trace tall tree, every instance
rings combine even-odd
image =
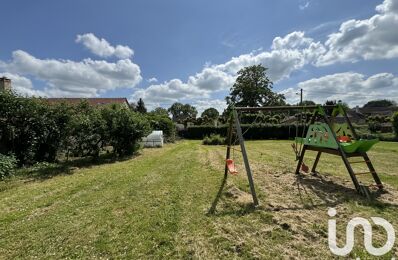
[[[152,114],[159,115],[163,116],[168,117],[169,114],[168,113],[167,109],[160,107],[155,108],[153,111],[151,111]]]
[[[137,112],[142,113],[146,113],[147,111],[146,107],[145,106],[144,102],[142,98],[140,98],[137,103],[136,110]]]
[[[398,139],[398,112],[395,112],[392,117],[391,120],[392,118],[392,122],[395,134]]]
[[[300,104],[303,106],[307,106],[316,105],[316,103],[314,101],[310,100],[305,100]]]
[[[363,106],[364,108],[375,107],[389,107],[394,106],[397,104],[393,101],[385,99],[380,99],[382,100],[373,100],[368,102]]]
[[[285,104],[285,99],[284,95],[276,93],[272,91],[272,82],[266,74],[266,68],[260,64],[243,68],[238,72],[238,76],[234,84],[230,90],[230,95],[226,99],[228,104],[233,104],[236,106],[247,106],[254,107],[276,105],[281,105]]]
[[[201,117],[206,117],[212,120],[217,120],[219,116],[219,113],[217,109],[213,108],[207,108],[209,109],[204,110],[201,115]]]
[[[184,104],[177,102],[173,104],[168,110],[172,115],[173,119],[173,121],[178,122],[186,122],[187,120],[196,119],[197,113],[197,112],[196,108],[188,104]]]

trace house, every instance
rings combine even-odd
[[[365,115],[366,116],[373,116],[377,115],[386,116],[391,116],[396,112],[398,111],[398,106],[391,106],[389,107],[370,107],[358,108],[359,112]]]
[[[348,109],[346,110],[347,116],[351,123],[357,124],[358,125],[362,125],[366,124],[366,115],[365,115],[359,111],[357,111],[359,110],[355,108],[353,109]],[[342,124],[346,122],[346,121],[343,115],[339,115],[335,117],[335,122],[340,123]]]
[[[129,103],[127,99],[128,98],[45,98],[46,101],[51,104],[57,104],[64,103],[72,105],[76,105],[83,101],[85,101],[89,104],[93,106],[100,106],[114,104],[119,104],[128,108],[130,107]]]
[[[11,89],[11,79],[9,79],[5,77],[0,77],[0,92],[5,91],[10,91]]]
[[[114,104],[119,104],[127,108],[130,108],[130,105],[127,99],[128,98],[44,98],[42,99],[46,101],[50,104],[56,104],[65,103],[71,105],[76,105],[83,101],[87,101],[90,105],[94,106],[98,106]],[[11,84],[11,79],[9,79],[5,77],[0,77],[0,92],[3,91],[10,91],[12,87]]]

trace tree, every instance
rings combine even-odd
[[[395,112],[392,117],[392,122],[396,137],[398,137],[398,112]]]
[[[236,106],[247,106],[254,107],[276,105],[281,105],[285,104],[285,99],[284,95],[276,93],[272,91],[272,82],[266,75],[266,68],[260,64],[243,68],[238,72],[238,76],[234,84],[230,90],[230,95],[226,99],[228,104],[233,104]]]
[[[173,121],[183,123],[181,122],[186,122],[187,120],[196,119],[197,113],[197,112],[196,108],[188,104],[184,104],[177,102],[173,104],[168,110],[172,115],[173,119]]]
[[[349,109],[349,108],[348,104],[343,102],[340,99],[339,101],[333,100],[327,100],[324,105],[328,106],[333,105],[337,105],[337,104],[341,105],[344,109],[346,111],[350,110]],[[333,110],[333,108],[327,108],[325,109],[326,113],[326,114],[331,115]]]
[[[205,110],[204,110],[201,115],[201,117],[206,117],[213,120],[217,120],[219,116],[219,113],[217,109],[213,108],[209,108]]]
[[[317,104],[313,101],[309,100],[305,100],[300,104],[304,106],[310,106],[315,105]]]
[[[147,111],[146,106],[145,108],[144,100],[143,102],[142,98],[140,98],[137,103],[136,110],[137,112],[142,113],[146,113]]]
[[[385,99],[380,99],[382,100],[373,100],[368,102],[363,106],[364,108],[375,107],[389,107],[394,106],[397,104],[393,101]]]
[[[167,109],[160,107],[155,108],[152,112],[151,110],[151,114],[163,116],[168,117],[169,114],[168,113]]]
[[[166,110],[166,115],[162,114],[157,114],[152,111],[152,112],[147,114],[147,116],[146,116],[149,121],[152,130],[162,130],[164,135],[164,138],[165,142],[174,142],[176,137],[176,127],[175,125],[168,115]]]

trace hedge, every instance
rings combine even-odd
[[[4,155],[0,153],[0,180],[10,176],[12,175],[17,165],[17,159],[14,157],[16,156],[10,155],[11,156]]]
[[[61,104],[57,105],[50,105],[45,99],[24,97],[8,92],[0,92],[0,153],[7,154],[14,154],[20,165],[27,165],[42,161],[54,162],[59,152],[64,152],[67,156],[72,155],[83,157],[90,156],[96,159],[106,146],[112,146],[115,156],[123,156],[133,154],[138,148],[139,140],[150,132],[150,125],[148,119],[144,116],[119,105],[101,106],[90,106],[86,101],[76,105]]]
[[[267,124],[247,125],[241,125],[245,140],[279,139],[294,139],[296,136],[296,125],[271,125]],[[190,139],[202,139],[206,136],[209,136],[213,134],[217,134],[225,137],[227,134],[228,125],[224,125],[219,127],[209,126],[192,126],[184,130],[179,133],[183,138]],[[303,133],[303,126],[298,126],[298,134],[300,137]]]
[[[155,114],[153,113],[150,113],[146,114],[146,117],[149,121],[150,125],[153,130],[162,130],[164,135],[164,141],[168,143],[172,143],[175,142],[176,138],[176,127],[172,120],[166,115]]]

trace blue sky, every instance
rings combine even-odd
[[[398,76],[396,70],[398,63],[398,0],[373,1],[355,0],[322,1],[318,0],[247,1],[242,0],[208,1],[159,0],[139,1],[34,1],[6,0],[2,2],[0,53],[0,74],[12,78],[15,89],[22,94],[55,97],[108,97],[125,96],[134,101],[141,96],[150,108],[160,105],[167,107],[176,101],[193,103],[200,111],[211,105],[221,110],[225,105],[224,98],[234,81],[237,70],[245,66],[260,63],[269,68],[269,75],[274,82],[274,90],[285,94],[289,102],[297,102],[297,89],[303,87],[305,98],[323,102],[327,99],[341,99],[353,106],[362,104],[371,99],[384,98],[398,100]]]

